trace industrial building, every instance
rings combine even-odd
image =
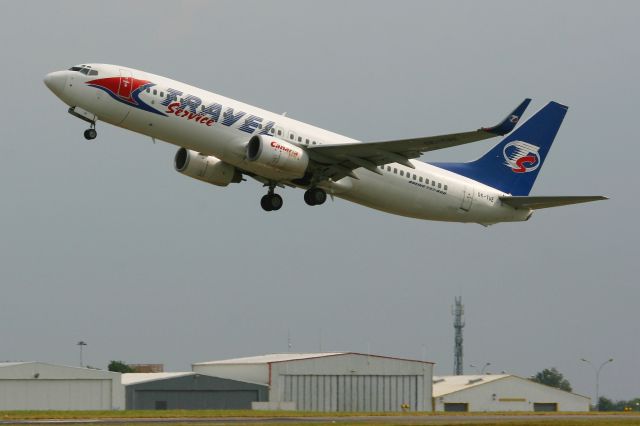
[[[38,362],[5,362],[0,364],[0,410],[101,410],[124,409],[124,390],[120,380],[120,373],[91,369],[56,365]]]
[[[173,409],[251,409],[253,402],[267,401],[268,395],[268,386],[214,377],[191,372],[176,372],[174,373],[128,373],[122,375],[122,382],[125,387],[126,401],[126,409],[144,410]]]
[[[503,374],[499,375],[474,375],[444,376],[434,377],[433,384],[434,411],[469,411],[478,412],[501,411],[569,411],[574,412],[589,411],[590,398],[537,383],[527,379],[512,375]]]
[[[194,372],[217,377],[262,384],[269,387],[268,403],[253,403],[253,408],[272,409],[281,408],[305,411],[345,412],[432,411],[432,385],[433,363],[351,352],[335,352],[330,353],[276,354],[197,363],[191,365]]]

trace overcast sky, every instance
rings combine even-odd
[[[576,392],[594,396],[595,372],[578,359],[585,357],[597,364],[613,356],[601,374],[601,394],[618,399],[640,396],[640,327],[638,273],[638,117],[640,56],[639,4],[630,1],[442,2],[85,1],[8,2],[1,13],[3,100],[0,110],[0,295],[0,360],[32,360],[78,365],[78,340],[86,340],[85,361],[103,369],[110,360],[163,363],[168,371],[188,370],[192,362],[286,351],[289,332],[294,351],[355,351],[436,361],[436,374],[453,373],[453,296],[462,295],[466,310],[464,365],[491,363],[489,370],[528,376],[553,365],[568,377]],[[610,201],[538,211],[529,222],[488,227],[422,221],[389,215],[340,200],[309,209],[300,190],[285,189],[283,210],[265,214],[258,205],[264,189],[253,180],[221,189],[175,173],[172,163],[176,147],[101,123],[96,141],[83,140],[84,123],[66,114],[66,107],[42,84],[44,74],[88,61],[119,64],[163,75],[362,140],[373,141],[464,131],[495,123],[527,96],[534,99],[527,116],[553,99],[571,107],[533,191],[534,195],[607,195]],[[424,160],[473,160],[498,140],[424,155]]]

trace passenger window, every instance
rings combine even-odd
[[[397,174],[398,171],[397,168],[394,168],[394,174]]]
[[[413,179],[416,180],[417,180],[417,178],[416,174],[413,174]]]
[[[391,167],[389,166],[387,166],[387,171],[391,172]]]
[[[290,137],[290,139],[293,140],[294,138],[294,136],[291,132]]]
[[[160,93],[160,97],[164,97],[164,92],[161,91]],[[204,105],[203,108],[204,110]]]
[[[262,124],[259,124],[258,127],[258,129],[262,129]]]
[[[277,134],[280,135],[282,134],[282,131],[280,130],[278,130]]]
[[[153,95],[157,95],[157,91],[155,88],[153,91]]]
[[[147,88],[146,91],[148,93],[150,93],[150,88]]]
[[[400,173],[401,176],[404,176],[404,171],[401,170]]]
[[[298,137],[298,142],[302,142],[302,137]]]
[[[448,190],[448,186],[446,185],[444,185],[444,190],[447,191]]]
[[[441,186],[441,183],[438,183],[438,187],[440,190]]]
[[[313,141],[312,144],[315,145],[316,145],[316,141]]]
[[[421,175],[419,178],[420,183],[421,182],[423,182],[423,178]]]
[[[307,138],[305,143],[308,145],[309,143],[309,139]]]
[[[434,188],[436,183],[435,182],[435,181],[431,181],[431,184]]]

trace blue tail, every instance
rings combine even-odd
[[[515,196],[525,196],[529,194],[567,111],[568,107],[555,102],[550,102],[478,160],[466,163],[432,163],[433,165],[459,174]]]

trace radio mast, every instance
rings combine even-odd
[[[454,344],[454,375],[463,375],[463,330],[465,323],[463,319],[464,311],[464,307],[462,304],[462,298],[460,296],[454,298],[455,303],[452,309],[452,314],[454,317],[454,327],[455,331]]]

